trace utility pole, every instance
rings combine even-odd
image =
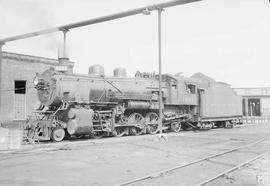
[[[158,7],[157,9],[158,11],[158,56],[159,74],[159,124],[158,122],[159,133],[162,134],[162,123],[163,119],[162,104],[162,87],[161,82],[162,84],[162,59],[161,40],[161,14],[163,10],[163,9]]]

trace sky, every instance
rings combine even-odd
[[[219,81],[228,83],[235,87],[270,87],[270,4],[268,0],[204,0],[199,2],[168,8],[162,13],[162,72],[172,74],[181,73],[188,77],[197,72],[201,72]],[[157,22],[157,12],[152,12],[151,15],[138,15],[70,30],[67,34],[67,42],[70,60],[75,62],[74,73],[88,74],[88,66],[96,64],[102,65],[105,69],[105,75],[112,76],[114,68],[121,67],[126,69],[129,76],[133,76],[137,70],[144,72],[158,72],[158,45]],[[0,0],[0,38],[7,37],[89,19],[167,1],[170,0],[89,0]],[[5,51],[54,58],[58,58],[58,50],[64,36],[60,32],[6,43],[2,49]]]

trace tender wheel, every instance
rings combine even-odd
[[[209,123],[209,128],[212,129],[214,128],[215,124],[212,122]]]
[[[180,132],[181,128],[181,126],[182,126],[180,122],[173,122],[172,124],[171,122],[171,127],[172,131],[177,132],[177,133]]]
[[[233,128],[233,124],[229,121],[226,121],[224,124],[224,128]]]
[[[128,118],[128,119],[127,123],[131,125],[135,125],[139,127],[130,127],[129,132],[132,135],[139,135],[143,133],[144,129],[144,120],[143,116],[139,113],[132,113]]]
[[[57,127],[58,128],[54,128],[52,131],[51,135],[51,139],[54,141],[59,142],[63,140],[65,136],[65,130],[63,128]]]
[[[158,125],[159,117],[156,113],[152,112],[148,113],[147,114],[145,120],[145,121],[147,125],[147,133],[154,134],[156,134],[158,131]]]

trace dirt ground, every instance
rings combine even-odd
[[[176,166],[185,164],[194,160],[250,143],[254,141],[270,135],[270,124],[256,124],[243,126],[230,129],[217,129],[206,131],[195,132],[191,131],[185,131],[178,133],[172,133],[166,134],[168,141],[153,135],[135,136],[130,136],[118,138],[108,138],[96,140],[83,140],[68,142],[43,144],[31,146],[32,145],[23,145],[20,151],[9,153],[0,153],[0,185],[28,185],[26,186],[42,185],[116,185],[120,183]],[[270,154],[260,159],[207,185],[269,185],[270,171]],[[190,171],[184,172],[184,179],[179,177],[179,174],[171,174],[169,179],[164,177],[153,183],[148,182],[137,185],[195,185],[202,180],[191,180],[188,176],[193,174],[214,173],[218,173],[218,168],[215,169]]]
[[[216,186],[220,185],[233,186],[270,186],[270,154],[267,155],[235,171],[224,176],[209,184],[206,185],[208,186]]]

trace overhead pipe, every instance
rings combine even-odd
[[[60,31],[73,29],[76,28],[94,24],[100,23],[117,19],[125,17],[132,16],[138,14],[144,14],[145,10],[150,11],[157,11],[158,9],[162,9],[179,5],[186,4],[194,2],[201,1],[202,0],[174,0],[176,1],[171,1],[163,3],[147,6],[135,9],[122,12],[109,15],[95,18],[83,21],[73,23],[60,26],[42,30],[14,36],[1,39],[0,40],[0,44],[3,43],[19,40],[42,35],[56,32]]]

